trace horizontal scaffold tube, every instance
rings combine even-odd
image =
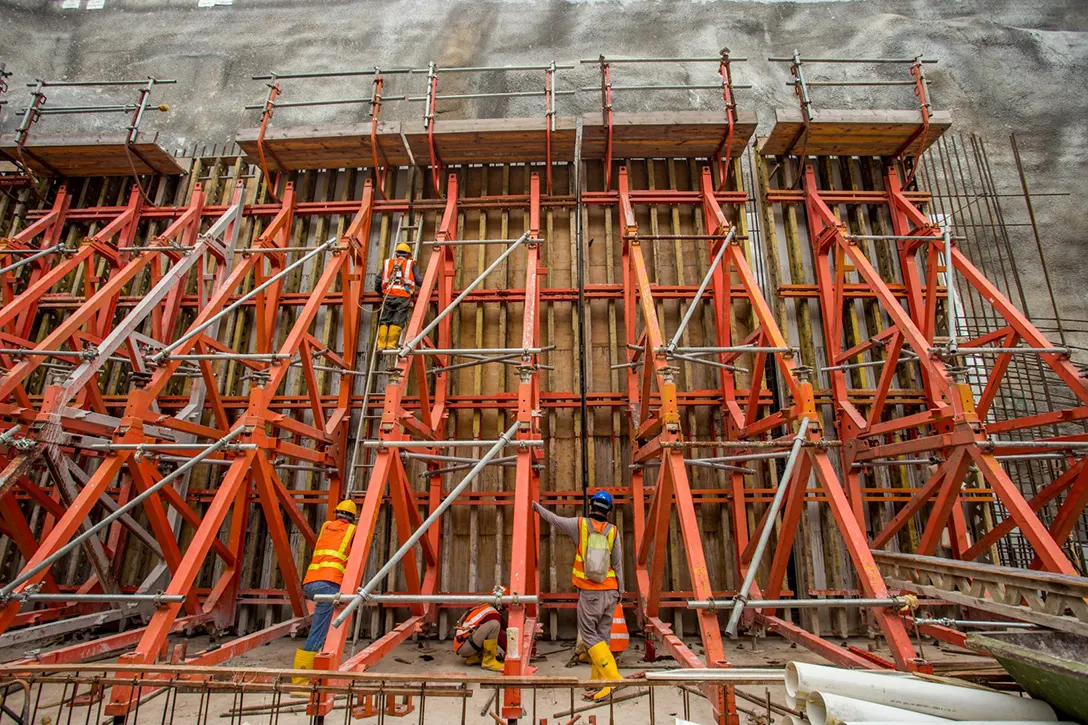
[[[806,608],[816,608],[832,606],[837,607],[902,607],[907,605],[907,600],[897,597],[888,598],[794,599],[747,600],[743,606],[751,609]],[[735,598],[725,600],[689,600],[686,605],[691,609],[723,609],[734,607],[736,603]]]
[[[404,594],[390,594],[386,595],[374,594],[365,597],[359,594],[324,594],[313,597],[315,602],[325,602],[342,603],[351,600],[362,600],[360,606],[377,606],[385,604],[489,604],[498,605],[537,604],[539,598],[535,595],[506,595],[502,596],[486,595],[462,595],[444,594],[426,595]]]

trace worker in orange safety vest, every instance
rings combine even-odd
[[[503,628],[505,605],[499,603],[494,606],[490,603],[482,603],[465,612],[457,622],[453,646],[455,653],[464,658],[467,665],[479,665],[485,669],[497,672],[503,671],[504,652],[499,643],[499,635]],[[506,588],[498,585],[494,591],[497,598],[506,595]]]
[[[396,247],[394,256],[384,261],[377,290],[384,296],[378,324],[377,348],[381,350],[393,348],[397,346],[403,328],[407,323],[411,309],[412,301],[422,281],[418,267],[412,257],[411,247],[406,243],[401,242]]]
[[[621,541],[617,538],[617,528],[607,520],[614,507],[611,495],[604,490],[592,495],[589,503],[590,517],[561,517],[533,501],[533,509],[547,522],[569,536],[577,544],[571,582],[578,592],[577,612],[578,634],[585,646],[592,666],[592,680],[622,680],[610,644],[616,610],[624,590]],[[586,697],[595,701],[607,698],[615,689],[607,686]]]
[[[357,506],[352,500],[344,500],[337,505],[334,511],[334,519],[323,524],[316,541],[312,558],[303,581],[303,590],[307,598],[313,599],[317,595],[338,593],[341,589],[352,540],[356,530]],[[309,634],[303,648],[296,650],[293,669],[313,669],[315,657],[323,645],[331,623],[334,606],[332,602],[318,602],[315,607]],[[294,684],[307,684],[307,678],[293,678]]]

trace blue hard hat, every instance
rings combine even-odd
[[[594,504],[605,507],[610,510],[614,507],[613,498],[607,491],[599,491],[592,496],[590,500],[591,507]]]

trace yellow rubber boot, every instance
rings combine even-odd
[[[608,642],[600,642],[589,648],[589,654],[594,664],[598,668],[600,679],[605,680],[622,680],[615,660],[610,650]],[[615,688],[611,687],[604,687],[591,697],[595,701],[599,701],[608,697]]]
[[[317,652],[308,651],[303,649],[296,649],[293,664],[293,669],[298,670],[309,670],[313,669]],[[292,678],[292,684],[299,685],[305,685],[309,683],[309,678],[300,676]]]
[[[484,640],[481,667],[487,670],[497,672],[504,672],[504,664],[497,659],[498,647],[498,639]]]
[[[591,680],[596,681],[602,679],[600,671],[596,664],[591,664]],[[593,687],[585,687],[583,693],[583,695],[587,697],[592,697],[596,692]]]
[[[465,660],[465,664],[468,665],[473,666],[481,664],[482,659],[481,656],[480,651],[476,651],[475,653],[469,656]]]
[[[393,325],[389,325],[386,341],[386,349],[394,348],[398,346],[402,330],[402,326]]]
[[[377,340],[376,344],[378,349],[381,350],[387,349],[388,345],[387,341],[388,339],[388,331],[389,329],[387,325],[381,325],[378,329]]]

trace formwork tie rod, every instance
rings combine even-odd
[[[75,253],[76,249],[67,249],[63,243],[58,243],[52,247],[38,251],[28,250],[0,250],[1,254],[30,254],[27,257],[4,267],[0,269],[0,274],[4,274],[15,270],[44,257],[55,254]]]
[[[930,348],[930,355],[939,356],[982,354],[1054,354],[1070,356],[1073,350],[1068,347],[1041,347],[1037,348],[1025,347],[959,347],[952,351],[941,348]]]
[[[28,569],[0,590],[0,601],[9,599],[15,589],[50,567],[72,550],[127,513],[208,457],[220,450],[245,431],[245,427],[239,426],[180,466],[175,470],[94,524],[36,565]]]
[[[555,349],[554,345],[545,347],[533,348],[447,348],[443,349],[435,348],[424,348],[408,351],[403,355],[444,355],[457,356],[494,355],[498,356],[515,355],[521,355],[526,356],[550,351]],[[402,350],[392,349],[385,349],[380,352],[384,355],[394,356],[400,354]]]
[[[686,354],[709,354],[746,353],[778,353],[790,355],[799,354],[799,349],[790,347],[760,346],[753,346],[746,345],[742,346],[708,347],[678,347],[670,351],[667,346],[657,349],[658,353],[678,352]]]
[[[747,594],[751,589],[774,527],[773,523],[784,500],[798,458],[810,424],[809,417],[801,417],[798,431],[794,438],[786,464],[773,500],[767,512],[767,524],[762,529],[739,592],[732,603],[733,607],[726,630],[729,635],[735,637],[743,610],[748,599]]]
[[[521,422],[515,422],[507,430],[489,449],[482,458],[435,509],[412,535],[404,543],[398,550],[365,585],[357,591],[357,595],[333,620],[333,627],[341,627],[348,619],[364,598],[369,598],[372,590],[380,584],[393,569],[412,549],[430,528],[484,469],[503,447],[511,443],[521,426]],[[543,441],[532,441],[542,445]]]
[[[907,605],[907,600],[897,597],[888,598],[794,599],[745,600],[742,606],[751,609],[771,609],[788,608],[792,609],[830,607],[880,607],[901,608]],[[736,606],[739,600],[735,598],[726,600],[687,600],[688,609],[723,609]]]
[[[975,443],[980,447],[989,450],[1004,448],[1046,448],[1065,449],[1088,448],[1088,441],[1004,441],[988,440]]]
[[[1041,626],[1033,623],[977,620],[963,620],[947,618],[914,618],[913,623],[920,625],[935,625],[952,627],[975,628],[1020,628],[1024,629],[1033,628],[1038,628]]]

